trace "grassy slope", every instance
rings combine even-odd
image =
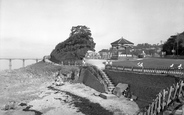
[[[42,85],[43,84],[48,82],[50,85],[54,78],[54,73],[58,73],[56,72],[60,71],[63,73],[67,73],[73,71],[74,69],[78,69],[78,67],[70,66],[62,66],[54,65],[49,63],[45,63],[41,61],[35,64],[30,65],[26,67],[14,70],[8,71],[10,70],[2,71],[0,73],[0,108],[4,105],[13,100],[17,102],[17,103],[24,102],[28,102],[30,101],[38,98],[38,94],[40,94],[40,89]],[[81,97],[78,96],[69,92],[64,92],[66,93],[74,99],[72,103],[70,103],[75,105],[79,110],[81,112],[85,114],[91,115],[95,114],[96,115],[112,115],[113,113],[108,110],[104,108],[98,103],[94,103],[92,102],[88,99]],[[13,114],[14,111],[8,111],[7,114]],[[42,86],[46,86],[48,85],[44,85]],[[0,113],[1,115],[1,110]]]
[[[42,62],[35,63],[37,64],[33,64],[29,66],[28,66],[25,68],[17,69],[21,71],[22,70],[25,72],[31,72],[35,74],[45,75],[47,74],[51,74],[57,72],[61,70],[61,72],[66,73],[70,72],[70,71],[78,68],[79,67],[69,66],[62,66],[62,67],[58,65],[54,65],[49,63],[45,63],[41,61]]]
[[[60,66],[54,65],[47,63],[45,63],[41,61],[35,64],[30,65],[24,68],[17,69],[9,71],[10,70],[1,71],[0,74],[0,107],[9,101],[14,100],[15,100],[18,102],[20,102],[22,100],[31,100],[35,98],[34,93],[35,95],[38,91],[39,93],[39,88],[43,83],[52,82],[54,77],[54,73],[59,72],[57,71],[61,70],[66,73],[72,70],[72,69],[76,69],[74,67],[70,67],[66,66],[61,68]],[[26,93],[17,93],[20,92],[25,92],[26,90]]]

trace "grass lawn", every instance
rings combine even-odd
[[[168,67],[172,64],[182,64],[184,67],[184,60],[180,59],[172,59],[156,58],[137,58],[142,60],[131,59],[129,60],[122,60],[124,61],[118,60],[113,62],[113,65],[122,66],[138,67],[137,64],[137,63],[141,62],[141,63],[143,62],[145,68],[164,68]]]
[[[174,84],[180,80],[174,77],[175,76],[163,75],[140,74],[128,72],[114,71],[104,70],[105,72],[108,76],[112,82],[115,86],[119,83],[125,83],[130,85],[130,89],[132,93],[138,97],[138,99],[136,102],[140,108],[142,108],[148,106],[156,97],[156,96],[161,90],[166,89],[170,86]]]
[[[138,100],[136,101],[140,108],[142,108],[146,106],[150,103],[152,102],[152,100],[156,98],[156,94],[157,94],[162,90],[169,87],[170,86],[175,83],[178,82],[178,78],[176,78],[173,76],[165,75],[137,74],[137,73],[114,71],[104,70],[114,84],[116,85],[119,83],[126,83],[130,85],[130,88],[133,93],[137,96],[138,96]],[[138,60],[136,59],[122,60],[118,60],[113,62],[113,65],[119,66],[134,67],[138,67],[137,63],[141,62],[142,63],[143,61],[145,69],[146,68],[166,68],[170,67],[171,64],[182,64],[184,67],[184,60],[180,59],[172,59],[154,58],[138,58]]]

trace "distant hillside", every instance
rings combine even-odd
[[[72,27],[71,32],[69,38],[62,42],[57,45],[56,46],[54,50],[50,53],[51,58],[50,60],[56,63],[59,63],[64,60],[82,60],[85,56],[88,50],[93,50],[94,52],[95,44],[93,41],[93,38],[91,36],[91,32],[89,28],[85,26],[74,26],[76,27]]]

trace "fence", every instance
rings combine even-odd
[[[62,65],[75,66],[81,66],[86,65],[81,61],[62,61],[58,64]]]
[[[144,109],[144,111],[140,112],[139,115],[158,115],[162,113],[162,114],[166,113],[164,114],[169,114],[169,112],[171,112],[173,113],[171,114],[175,114],[173,112],[180,106],[182,106],[182,110],[184,107],[184,87],[183,89],[184,84],[183,81],[181,81],[176,84],[172,86],[170,86],[170,88],[166,90],[165,89],[161,91],[149,106],[149,107]],[[184,110],[182,112],[183,114],[182,115],[184,114]],[[170,110],[167,109],[171,108],[170,109]]]
[[[142,109],[139,115],[165,115],[170,114],[170,113],[175,111],[176,113],[176,109],[178,109],[181,105],[183,110],[183,111],[182,111],[184,115],[184,84],[183,81],[181,81],[176,84],[172,86],[171,86],[167,89],[163,89],[163,90],[159,92],[155,99],[149,105],[147,108]],[[104,68],[108,69],[120,71],[128,71],[135,72],[146,73],[163,74],[169,74],[180,75],[184,75],[184,71],[183,69],[179,69],[161,68],[150,68],[132,67],[126,67],[110,65],[106,65],[106,67]]]
[[[178,69],[164,68],[151,68],[137,67],[120,66],[108,65],[106,65],[105,68],[108,69],[122,71],[129,71],[136,72],[145,73],[160,74],[168,74],[177,75],[181,76],[184,75],[184,69]]]

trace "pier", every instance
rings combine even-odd
[[[11,71],[12,67],[12,61],[15,60],[22,60],[23,64],[22,62],[22,67],[25,67],[25,61],[28,60],[35,60],[36,64],[39,60],[43,60],[40,58],[0,58],[0,60],[9,60],[9,68]]]

